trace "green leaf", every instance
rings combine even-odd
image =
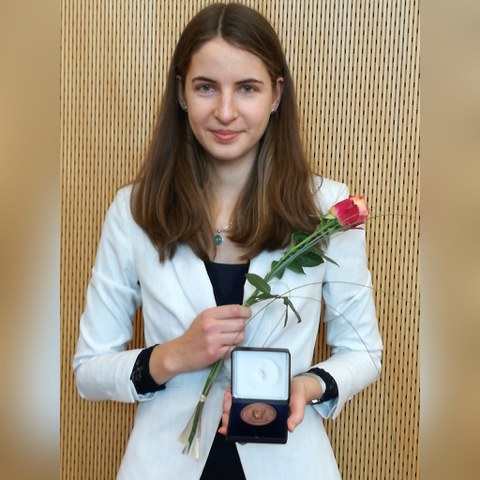
[[[295,246],[296,245],[306,239],[306,238],[310,235],[304,232],[296,232],[292,234],[292,242]]]
[[[289,264],[287,268],[291,270],[296,273],[302,274],[306,274],[305,273],[302,267],[301,260],[298,258],[297,258]]]
[[[285,300],[284,302],[285,306],[285,318],[283,328],[285,328],[287,326],[288,322],[288,305],[285,304]]]
[[[298,260],[300,261],[302,266],[305,267],[313,267],[319,265],[324,262],[323,254],[317,251],[313,250],[311,250],[300,256]]]
[[[300,315],[289,298],[287,297],[281,297],[283,298],[283,302],[287,307],[287,312],[289,307],[297,318],[297,323],[299,323],[302,321]]]
[[[337,266],[338,268],[339,266],[339,264],[329,257],[328,257],[325,255],[323,255],[323,258],[327,261]]]
[[[278,296],[270,293],[259,293],[256,298],[259,300],[263,300],[274,299],[278,298]]]
[[[277,272],[274,276],[280,279],[282,278],[284,273],[285,269],[280,270],[282,271]],[[271,267],[270,271],[273,271],[280,262],[275,260],[276,261],[272,261]]]
[[[252,273],[246,273],[246,278],[251,285],[252,285],[258,290],[265,294],[270,294],[271,290],[270,286],[263,278],[256,274]]]

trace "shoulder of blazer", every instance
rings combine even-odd
[[[318,206],[323,213],[327,213],[331,206],[348,197],[349,193],[347,185],[341,182],[315,175],[313,180],[314,184],[316,200]]]

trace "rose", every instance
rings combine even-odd
[[[339,202],[330,208],[329,213],[335,217],[342,226],[353,226],[361,224],[368,217],[369,213],[365,199],[361,196],[350,196],[346,199]]]

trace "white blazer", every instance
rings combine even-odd
[[[215,305],[213,290],[203,263],[188,247],[181,246],[173,259],[160,265],[157,252],[144,232],[133,220],[129,205],[131,186],[120,190],[107,213],[87,293],[86,306],[80,322],[80,331],[74,365],[79,394],[86,399],[139,402],[135,422],[117,478],[121,480],[194,480],[200,477],[221,416],[223,394],[230,381],[230,364],[226,363],[207,399],[202,420],[200,459],[184,455],[178,437],[191,416],[208,373],[208,369],[178,375],[167,382],[166,389],[152,394],[138,395],[130,379],[130,374],[140,349],[125,350],[132,337],[132,319],[137,308],[142,307],[146,345],[160,344],[182,335],[200,312]],[[325,320],[328,342],[332,347],[332,356],[318,365],[334,377],[338,385],[339,399],[316,406],[307,406],[305,417],[285,445],[256,444],[236,445],[248,480],[290,480],[294,478],[305,480],[332,480],[340,478],[336,462],[321,418],[336,417],[345,403],[356,393],[377,379],[380,373],[382,344],[378,329],[366,256],[364,229],[360,228],[340,233],[331,239],[326,254],[340,265],[327,263],[306,270],[305,276],[287,270],[282,279],[271,283],[275,293],[291,292],[291,298],[302,319],[298,324],[292,314],[285,328],[283,302],[276,302],[259,312],[261,305],[255,305],[252,310],[257,313],[247,326],[244,346],[288,348],[291,353],[292,375],[308,370],[312,365],[313,352],[318,331],[322,295],[326,305]],[[324,212],[333,204],[347,197],[348,191],[345,185],[326,179],[318,180],[318,202]],[[262,276],[269,270],[272,261],[280,258],[282,251],[263,252],[251,260],[249,270]],[[247,281],[245,288],[245,299],[252,293],[253,288]]]

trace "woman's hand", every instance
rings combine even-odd
[[[307,399],[308,389],[303,377],[293,377],[291,381],[290,392],[290,414],[287,420],[287,428],[291,434],[299,424],[303,421],[306,405],[309,399]]]
[[[177,340],[177,347],[182,350],[182,370],[187,371],[201,369],[209,366],[218,360],[230,354],[233,348],[243,341],[246,322],[251,315],[251,309],[238,305],[226,305],[205,310],[195,318],[188,330]]]
[[[299,424],[303,421],[306,404],[315,398],[319,398],[322,394],[320,383],[313,378],[308,376],[301,376],[297,377],[293,377],[291,381],[290,392],[290,413],[287,422],[287,428],[291,434]],[[225,391],[222,407],[222,425],[218,431],[221,434],[226,435],[232,401],[232,397],[230,387]]]
[[[205,310],[196,317],[186,332],[182,336],[154,348],[150,361],[150,372],[154,380],[160,385],[179,373],[196,370],[208,367],[218,360],[228,355],[244,338],[244,332],[247,319],[251,317],[251,309],[239,305],[227,305],[218,307],[213,307]]]

